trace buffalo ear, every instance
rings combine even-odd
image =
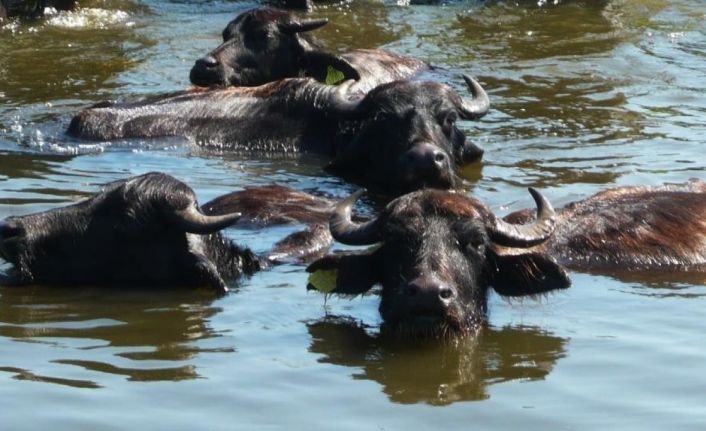
[[[350,295],[358,295],[367,292],[380,280],[377,274],[377,259],[375,253],[340,253],[327,255],[315,261],[307,267],[306,271],[310,273],[308,289],[315,289],[325,293],[330,293]]]
[[[571,284],[570,279],[564,268],[557,263],[555,259],[545,253],[535,252],[530,252],[522,254],[499,254],[492,252],[488,263],[489,281],[497,293],[504,296],[521,296],[541,294],[552,290],[568,288]]]
[[[348,80],[360,80],[360,74],[353,65],[341,57],[330,53],[319,51],[307,51],[304,55],[302,62],[302,68],[304,69],[305,75],[313,78],[320,82],[326,83],[332,73],[336,74],[340,73],[343,77],[338,77],[335,84]]]

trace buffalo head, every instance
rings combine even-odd
[[[504,296],[536,295],[554,289],[569,287],[570,282],[564,270],[548,255],[533,252],[528,249],[547,240],[554,230],[555,214],[551,204],[535,190],[529,189],[537,205],[537,219],[529,225],[514,225],[499,219],[481,202],[458,193],[435,190],[422,190],[401,197],[391,202],[376,219],[363,223],[351,222],[351,208],[361,191],[340,203],[330,219],[332,237],[346,245],[378,245],[367,252],[333,254],[317,260],[308,267],[314,287],[333,293],[354,295],[364,293],[377,283],[382,284],[382,297],[379,309],[386,326],[417,335],[467,334],[485,320],[489,287]],[[317,277],[328,276],[336,281],[324,288],[316,286]]]
[[[228,290],[222,278],[256,270],[259,266],[258,260],[249,250],[241,249],[226,240],[217,232],[233,223],[240,217],[239,212],[208,217],[200,211],[194,193],[187,185],[165,174],[151,173],[108,184],[101,193],[73,205],[27,216],[9,217],[0,223],[0,257],[13,265],[19,283],[78,284],[203,285],[211,286],[221,293]]]
[[[449,188],[455,185],[458,170],[461,166],[481,159],[484,150],[466,140],[465,134],[457,127],[457,120],[479,119],[489,111],[489,99],[482,87],[469,76],[463,75],[472,97],[462,97],[448,85],[430,81],[397,81],[378,86],[361,99],[330,110],[329,115],[351,120],[340,127],[344,142],[330,167],[332,171],[366,184],[374,184],[388,190],[409,191],[424,187]]]
[[[284,78],[305,75],[321,81],[325,81],[329,66],[343,73],[344,77],[350,79],[360,79],[357,71],[345,60],[335,55],[321,51],[301,34],[322,27],[328,22],[326,19],[304,20],[289,12],[264,7],[247,11],[239,15],[227,25],[223,32],[223,43],[201,58],[197,60],[190,73],[190,79],[193,84],[201,86],[223,85],[256,86]]]

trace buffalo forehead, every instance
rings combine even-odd
[[[484,204],[477,200],[466,196],[460,193],[437,190],[429,190],[424,196],[424,202],[425,212],[445,216],[456,218],[477,219],[485,219],[490,216],[490,212]]]
[[[423,228],[426,220],[432,217],[440,217],[447,218],[449,222],[461,219],[468,220],[480,219],[485,220],[493,216],[485,205],[476,199],[470,198],[460,193],[429,189],[411,193],[401,197],[389,204],[386,212],[390,221],[403,221],[414,228]]]
[[[458,97],[450,88],[444,85],[432,82],[396,81],[387,86],[379,93],[375,99],[379,105],[398,109],[409,106],[419,109],[424,109],[431,110],[439,108],[444,101],[448,100],[453,102],[452,96]]]

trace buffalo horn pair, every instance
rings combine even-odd
[[[485,221],[490,239],[497,245],[522,248],[528,248],[539,244],[547,240],[553,233],[556,223],[556,215],[551,203],[535,189],[528,188],[537,206],[537,214],[535,223],[524,225],[515,225],[495,217]],[[351,220],[351,210],[353,205],[366,190],[359,190],[340,202],[336,207],[330,219],[330,228],[333,238],[342,243],[350,245],[367,245],[376,243],[381,241],[380,223],[378,218],[362,223],[356,223]]]

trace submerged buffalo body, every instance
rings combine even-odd
[[[222,89],[188,91],[134,103],[102,104],[86,109],[75,116],[68,129],[69,134],[83,139],[101,140],[169,136],[189,137],[201,145],[218,147],[229,150],[288,153],[315,152],[332,157],[331,168],[333,172],[360,182],[390,191],[404,191],[426,186],[448,188],[454,184],[459,166],[481,159],[483,151],[468,140],[456,124],[457,119],[475,119],[484,115],[489,107],[487,95],[477,82],[468,77],[464,77],[474,98],[463,98],[448,85],[432,82],[398,81],[378,86],[363,98],[348,98],[350,81],[337,86],[326,85],[308,78],[287,79],[257,87],[233,87]]]
[[[36,214],[8,218],[0,223],[0,257],[13,265],[15,281],[21,283],[76,284],[121,284],[195,286],[211,286],[221,294],[228,290],[224,280],[244,273],[251,274],[261,267],[261,260],[249,250],[238,246],[225,239],[218,231],[237,221],[241,214],[235,213],[212,216],[204,215],[198,207],[194,193],[188,186],[169,176],[157,173],[152,173],[108,184],[102,192],[77,204]]]
[[[559,262],[567,267],[584,270],[623,270],[630,271],[653,270],[689,270],[706,271],[706,182],[694,180],[683,184],[673,184],[651,187],[622,187],[606,190],[586,199],[568,204],[557,212],[557,228],[549,240],[538,246],[534,250],[556,257]],[[504,220],[514,223],[525,223],[532,219],[530,210],[523,210],[507,215]]]
[[[271,264],[283,261],[305,261],[323,255],[333,242],[326,222],[336,203],[331,200],[277,185],[247,187],[243,190],[229,193],[198,207],[194,193],[187,185],[168,175],[160,173],[149,173],[143,175],[111,183],[96,195],[73,205],[30,215],[10,217],[0,222],[0,257],[14,266],[9,278],[3,280],[17,284],[27,283],[160,286],[211,286],[220,293],[227,292],[225,280],[244,274],[249,275]],[[296,232],[276,243],[266,256],[258,256],[226,239],[219,231],[235,222],[241,228],[258,228],[266,226],[293,224],[308,224],[313,226],[305,232]]]
[[[463,76],[474,98],[463,98],[447,85],[431,82],[411,82],[403,79],[429,67],[426,63],[380,50],[358,50],[340,55],[327,53],[302,34],[325,25],[327,20],[303,20],[288,12],[267,8],[258,8],[240,14],[223,31],[224,43],[197,61],[191,72],[191,82],[203,86],[227,86],[222,89],[196,89],[132,103],[96,105],[81,112],[73,118],[68,130],[69,135],[92,140],[177,136],[193,139],[200,145],[265,153],[317,152],[332,157],[331,172],[394,194],[426,186],[446,188],[454,186],[459,166],[481,159],[483,151],[467,140],[456,124],[457,119],[477,119],[489,110],[488,96],[476,81]]]
[[[336,79],[352,79],[357,82],[350,89],[363,94],[380,84],[407,78],[421,71],[429,69],[429,65],[421,61],[379,49],[355,50],[339,55],[327,52],[304,34],[321,27],[327,23],[326,19],[304,20],[289,12],[268,8],[257,8],[241,13],[223,29],[223,43],[195,62],[190,74],[191,83],[203,86],[222,85],[255,86],[286,78],[307,76],[322,82],[332,79],[331,73],[337,72],[342,75]]]
[[[359,295],[378,283],[382,285],[381,313],[386,325],[424,334],[465,333],[484,320],[487,306],[487,294],[490,287],[504,296],[533,295],[570,286],[570,281],[562,265],[578,269],[621,269],[629,271],[664,269],[706,271],[706,182],[691,182],[686,184],[657,187],[627,187],[610,190],[554,211],[548,201],[531,189],[538,206],[536,217],[528,209],[499,220],[482,202],[458,193],[430,190],[420,191],[403,196],[390,203],[375,220],[359,224],[350,220],[351,207],[357,195],[340,203],[330,220],[333,238],[350,245],[379,244],[371,252],[329,254],[309,265],[308,272],[335,271],[335,283],[322,289],[312,277],[314,287],[334,293]]]

